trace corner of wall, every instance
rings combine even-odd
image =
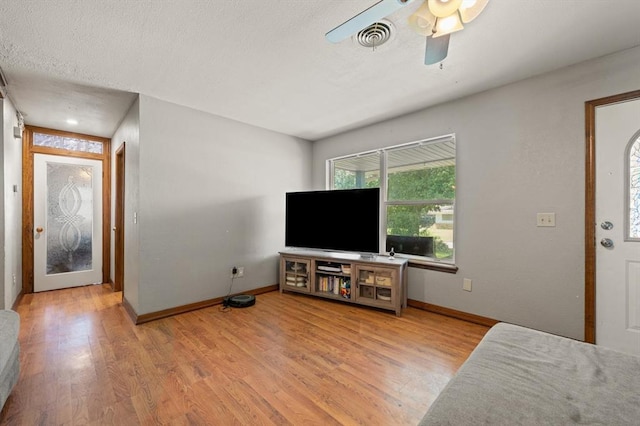
[[[139,308],[138,284],[139,278],[139,249],[137,224],[133,223],[132,217],[138,210],[139,196],[139,160],[140,108],[140,95],[138,95],[123,118],[112,137],[112,157],[122,144],[126,142],[125,149],[125,219],[124,233],[125,244],[124,293],[123,298],[127,303],[126,307],[130,308],[135,313]],[[112,198],[111,209],[111,217],[115,224],[115,198]],[[112,161],[112,187],[115,187],[115,161]],[[110,266],[111,270],[111,276],[115,275],[113,261]],[[115,259],[114,252],[110,258]],[[111,246],[116,247],[113,240]]]
[[[21,140],[14,137],[14,127],[19,126],[16,109],[9,99],[0,99],[2,123],[0,135],[0,162],[3,166],[3,172],[0,176],[0,181],[2,189],[2,199],[0,207],[0,219],[3,225],[1,237],[4,255],[4,261],[0,267],[2,279],[1,294],[4,308],[9,309],[13,306],[22,288],[21,275],[22,263],[21,259],[22,241],[21,235],[22,217],[22,200],[20,195],[22,178],[22,145]]]

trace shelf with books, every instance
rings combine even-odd
[[[350,276],[325,274],[325,273],[316,272],[316,287],[313,292],[326,296],[331,296],[335,298],[343,298],[349,300],[351,299],[351,280]]]

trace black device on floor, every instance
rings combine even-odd
[[[254,295],[237,295],[235,296],[228,296],[223,299],[223,305],[226,307],[231,307],[240,308],[249,307],[254,305],[256,300]]]

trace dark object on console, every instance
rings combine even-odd
[[[407,236],[387,235],[386,242],[386,250],[384,251],[390,252],[392,248],[396,254],[398,253],[422,256],[433,257],[434,253],[434,246],[433,237],[421,237]]]
[[[223,307],[231,307],[240,308],[249,307],[255,305],[256,300],[254,295],[238,295],[234,296],[230,296],[223,299]]]
[[[380,208],[380,188],[361,188],[358,189],[290,192],[286,193],[285,204],[286,208],[285,223],[285,246],[312,249],[341,251],[378,254],[380,250],[379,245],[380,220],[379,216]]]

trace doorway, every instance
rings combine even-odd
[[[109,274],[110,242],[108,231],[110,226],[109,209],[102,207],[110,206],[110,139],[31,126],[25,126],[23,143],[23,294],[89,284],[110,282]]]
[[[114,233],[114,291],[122,291],[124,296],[124,222],[125,184],[125,142],[115,151],[115,216],[114,214],[115,225],[113,229]]]
[[[639,177],[633,178],[633,146],[640,148],[640,90],[619,95],[590,101],[585,104],[586,120],[586,154],[585,279],[585,341],[640,355],[640,233],[634,238],[632,221],[633,216],[639,214],[640,206],[633,201],[633,194],[638,191]]]

